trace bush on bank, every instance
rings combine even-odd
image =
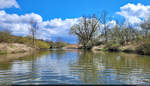
[[[146,38],[143,43],[144,44],[140,44],[142,45],[138,47],[136,51],[141,54],[144,55],[150,55],[150,38]]]

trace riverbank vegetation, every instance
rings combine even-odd
[[[112,19],[112,17],[108,16],[107,12],[105,11],[103,11],[100,16],[98,16],[94,14],[90,16],[84,16],[79,19],[78,23],[77,23],[71,27],[70,32],[70,34],[75,35],[78,37],[79,44],[73,45],[71,45],[67,43],[62,41],[61,38],[55,39],[57,40],[56,42],[37,39],[38,33],[37,33],[39,29],[40,29],[36,21],[31,20],[30,23],[31,28],[28,28],[30,33],[29,35],[25,37],[17,36],[12,35],[11,31],[7,30],[1,30],[0,33],[0,43],[5,43],[6,45],[10,45],[9,48],[13,48],[12,45],[16,45],[15,46],[17,45],[12,43],[14,43],[23,44],[29,47],[34,49],[38,49],[61,48],[65,48],[86,49],[114,51],[118,51],[127,52],[137,53],[145,55],[150,55],[150,17],[148,17],[140,23],[138,24],[132,24],[128,22],[127,23],[125,19],[116,20],[118,19]],[[1,52],[5,53],[4,52],[4,50],[1,47]],[[113,21],[113,25],[111,24]]]
[[[10,32],[6,30],[5,31],[1,31],[0,34],[0,43],[15,43],[24,44],[30,47],[41,48],[49,48],[49,46],[48,42],[46,42],[42,40],[37,40],[36,38],[35,42],[36,41],[34,45],[36,46],[33,46],[32,42],[33,44],[33,42],[32,38],[29,36],[25,37],[17,36],[12,35],[11,32]]]
[[[70,33],[77,36],[79,40],[79,44],[82,44],[84,49],[90,49],[94,47],[94,46],[98,46],[95,48],[100,48],[96,50],[100,50],[117,51],[129,52],[132,52],[146,55],[150,55],[150,17],[149,17],[145,20],[139,24],[132,24],[123,19],[117,20],[110,20],[112,19],[108,16],[106,11],[101,12],[101,16],[96,16],[95,14],[91,16],[85,16],[80,19],[78,24],[73,25],[70,30]],[[113,27],[110,23],[112,21],[116,23]]]
[[[67,43],[59,41],[59,42],[46,41],[34,38],[34,41],[33,39],[33,35],[31,36],[22,37],[20,36],[16,36],[12,35],[10,31],[6,30],[2,30],[1,32],[0,30],[0,54],[6,54],[13,53],[28,52],[35,50],[46,49],[48,49],[52,47],[53,48],[60,48],[65,46],[66,44],[67,46]]]

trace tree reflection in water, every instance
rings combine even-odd
[[[146,80],[146,82],[150,82],[150,78],[148,78],[144,79],[144,77],[148,76],[150,77],[150,62],[149,64],[150,57],[146,56],[141,56],[134,54],[116,53],[103,52],[99,53],[93,53],[89,51],[85,51],[80,54],[78,54],[78,61],[75,63],[70,65],[72,72],[72,74],[78,74],[80,78],[83,82],[89,83],[102,84],[109,84],[107,83],[114,84],[121,84],[125,83],[132,84],[144,84]]]
[[[13,58],[12,60],[11,56],[1,56],[0,61],[0,85],[2,84],[9,83],[7,84],[15,83],[38,84],[47,83],[49,84],[54,83],[52,84],[64,83],[69,84],[67,83],[81,84],[79,83],[88,84],[150,84],[150,57],[148,56],[142,56],[134,54],[116,53],[105,52],[101,52],[95,53],[90,51],[74,50],[57,50],[53,51],[50,51],[38,52],[30,54],[24,57],[18,58]]]

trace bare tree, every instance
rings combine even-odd
[[[38,24],[35,20],[31,19],[30,22],[30,26],[29,30],[31,33],[32,39],[32,43],[35,48],[35,36],[37,32],[38,28],[39,30]]]
[[[78,36],[79,42],[80,43],[82,44],[84,48],[90,48],[93,44],[93,40],[95,36],[97,31],[98,31],[99,27],[99,22],[98,18],[94,15],[90,17],[85,17],[85,16],[80,19],[79,24],[76,24],[71,27],[70,33]]]
[[[145,36],[149,36],[148,35],[150,28],[150,17],[148,17],[148,19],[144,21],[141,25],[141,27],[145,32]]]
[[[108,40],[108,28],[107,21],[110,20],[110,16],[109,18],[108,15],[106,11],[102,11],[101,15],[99,19],[99,20],[101,23],[102,25],[103,23],[104,32],[103,32],[105,39],[106,44]]]

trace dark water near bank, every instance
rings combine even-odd
[[[100,52],[98,53],[87,52],[76,50],[71,50],[67,51],[55,50],[57,51],[52,51],[40,52],[16,59],[10,60],[1,56],[0,58],[0,85],[5,84],[19,84],[17,85],[24,84],[146,84],[150,85],[150,57],[146,56],[141,56],[133,54],[117,53]]]

